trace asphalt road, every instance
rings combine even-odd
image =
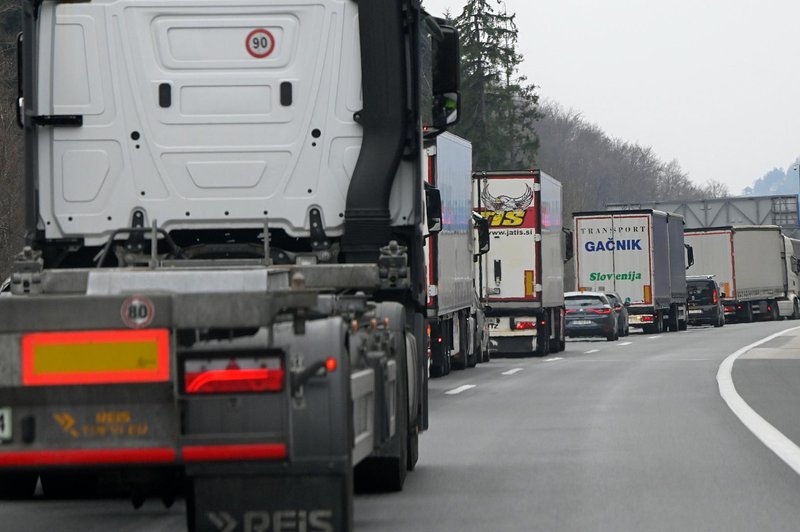
[[[698,328],[655,336],[635,333],[618,341],[569,341],[566,352],[547,358],[502,358],[431,382],[431,429],[420,438],[420,462],[401,493],[357,496],[355,508],[356,531],[605,531],[767,531],[800,530],[800,477],[747,429],[722,400],[716,379],[721,362],[731,353],[774,332],[800,325],[800,321],[726,326],[722,329]],[[136,511],[124,500],[60,501],[38,500],[0,503],[0,531],[185,531],[184,506],[181,501],[167,511],[155,500]],[[781,359],[776,367],[767,356],[735,362],[733,374],[742,396],[783,432],[799,444],[800,370]],[[782,339],[772,344],[787,347]]]

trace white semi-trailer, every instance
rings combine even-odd
[[[694,247],[695,264],[687,272],[691,275],[713,275],[720,286],[725,310],[726,319],[749,322],[758,317],[773,319],[780,317],[800,317],[800,304],[798,300],[798,263],[792,240],[781,233],[781,227],[768,225],[760,226],[739,225],[722,227],[687,230],[685,235],[686,241]]]
[[[682,216],[651,210],[633,211],[603,211],[574,213],[574,219],[576,284],[579,291],[618,292],[628,306],[630,326],[639,327],[648,332],[655,332],[684,330],[687,325],[687,313],[686,264],[692,262],[691,249],[684,246]]]
[[[490,248],[485,261],[480,267],[481,292],[485,294],[486,314],[489,319],[490,352],[535,354],[542,355],[563,350],[565,346],[564,311],[564,262],[569,259],[562,221],[562,187],[560,182],[540,170],[515,172],[478,172],[474,173],[475,185],[476,210],[490,222]]]
[[[445,132],[426,148],[428,159],[428,194],[437,192],[441,203],[441,218],[427,239],[428,299],[428,320],[431,356],[430,375],[435,378],[447,374],[451,367],[458,369],[473,367],[484,359],[487,336],[483,308],[476,294],[474,263],[481,254],[481,241],[488,246],[488,223],[484,219],[474,220],[472,208],[472,149],[471,142]],[[478,236],[477,248],[475,238],[477,232]]]
[[[45,492],[57,491],[73,478],[111,477],[129,486],[137,502],[149,495],[171,500],[181,480],[188,479],[188,523],[190,530],[351,530],[353,479],[379,489],[400,489],[417,460],[418,436],[427,426],[425,239],[430,223],[443,217],[433,204],[426,209],[424,144],[458,118],[459,47],[456,30],[423,11],[418,0],[290,1],[94,0],[90,2],[23,0],[24,31],[19,41],[18,119],[24,130],[27,245],[14,263],[8,291],[0,301],[0,496],[30,496],[40,477]]]

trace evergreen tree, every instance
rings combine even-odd
[[[517,72],[524,58],[516,50],[518,33],[514,14],[508,14],[500,0],[468,0],[461,14],[453,21],[460,33],[462,60],[462,94],[461,121],[453,131],[473,142],[473,164],[476,169],[497,170],[531,167],[539,144],[533,124],[539,117],[536,88]]]

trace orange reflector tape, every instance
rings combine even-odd
[[[644,285],[644,302],[648,304],[652,303],[652,290],[651,285],[647,284],[649,285]]]
[[[169,380],[169,332],[165,329],[146,329],[142,330],[114,330],[25,334],[22,340],[22,381],[25,386],[50,385],[67,385],[140,382],[156,382]]]
[[[531,270],[525,270],[524,274],[525,278],[524,280],[525,290],[525,297],[528,298],[534,297],[534,272]]]

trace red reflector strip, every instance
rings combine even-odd
[[[282,443],[275,443],[271,444],[255,444],[221,445],[187,446],[183,447],[183,462],[223,461],[246,460],[278,460],[287,458],[287,452],[286,445]]]
[[[520,322],[515,322],[515,329],[518,330],[525,330],[534,329],[536,328],[536,324],[535,322],[527,321],[518,321]]]
[[[283,387],[284,369],[260,369],[239,369],[209,370],[201,372],[185,373],[185,393],[198,394],[256,392],[281,391]]]
[[[130,449],[117,449],[49,450],[0,452],[0,466],[37,466],[60,465],[92,465],[142,463],[175,463],[177,454],[173,448],[132,448]]]
[[[650,315],[646,315],[642,316],[642,321],[645,322],[652,322],[654,321],[654,317]]]

